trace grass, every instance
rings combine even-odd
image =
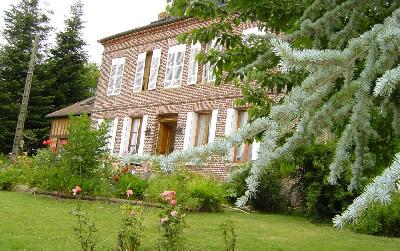
[[[400,244],[400,238],[386,238],[352,233],[347,230],[338,230],[328,225],[313,224],[302,217],[255,213],[247,215],[239,212],[226,212],[222,213],[204,213],[188,214],[187,219],[188,228],[184,231],[188,241],[193,250],[224,250],[221,232],[218,229],[218,225],[227,220],[231,220],[235,223],[238,236],[237,250],[399,250]],[[68,213],[75,205],[75,201],[57,199],[12,192],[0,192],[0,250],[80,250],[79,244],[76,240],[73,231],[76,219]],[[119,205],[90,202],[84,202],[84,207],[94,219],[98,230],[96,234],[98,250],[115,250],[115,239],[120,221]],[[155,241],[157,237],[158,209],[144,208],[145,222],[145,232],[141,250],[155,250]]]

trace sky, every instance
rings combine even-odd
[[[100,64],[103,50],[102,45],[97,42],[99,39],[124,31],[128,30],[148,24],[153,21],[157,20],[158,14],[164,10],[166,5],[166,0],[82,0],[84,7],[84,14],[83,19],[85,22],[85,27],[82,33],[84,39],[87,44],[86,49],[88,52],[90,61]],[[64,28],[64,21],[70,10],[70,6],[76,0],[39,0],[41,7],[55,12],[50,17],[50,23],[54,28],[53,34],[50,39],[50,43],[54,41],[54,34]],[[20,0],[0,0],[0,28],[4,29],[4,10],[10,9],[11,5],[19,4]]]

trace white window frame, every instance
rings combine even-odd
[[[185,57],[186,45],[184,44],[178,44],[180,45],[176,45],[169,48],[168,53],[167,62],[165,71],[164,88],[173,88],[181,86],[182,80]],[[181,52],[183,56],[181,64],[177,65],[176,64],[176,55],[180,52]],[[175,73],[175,72],[178,67],[182,67],[181,73],[180,74],[177,79],[174,79]],[[168,75],[168,69],[170,68],[172,72],[171,79],[169,80],[167,79]],[[170,64],[170,55],[173,55],[172,59],[173,61],[171,65]],[[174,81],[176,81],[175,85]]]
[[[112,63],[110,68],[109,83],[108,82],[107,96],[110,96],[119,95],[121,91],[122,87],[122,83],[124,71],[125,63],[125,57],[121,57],[123,58],[116,58],[112,60]],[[117,76],[119,67],[122,67],[121,73]],[[119,88],[116,88],[117,85],[119,85]],[[112,70],[115,69],[114,71]],[[118,81],[119,83],[116,82]]]
[[[199,42],[195,44],[192,44],[191,48],[190,57],[188,65],[188,78],[187,83],[188,85],[192,85],[197,83],[198,69],[198,61],[196,60],[196,56],[200,53],[201,49],[201,45]]]

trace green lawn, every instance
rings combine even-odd
[[[357,234],[344,230],[337,230],[327,225],[315,225],[300,217],[255,213],[248,215],[238,212],[226,212],[224,213],[206,213],[188,214],[187,219],[188,227],[185,234],[193,250],[223,250],[222,237],[218,227],[223,221],[230,219],[236,224],[238,235],[238,250],[400,250],[400,238],[386,238]],[[25,194],[8,192],[0,192],[0,250],[79,250],[79,245],[74,236],[73,229],[75,218],[69,214],[70,209],[74,207],[75,202]],[[116,235],[120,219],[119,205],[89,202],[84,204],[84,208],[89,211],[94,218],[98,229],[96,237],[98,241],[97,250],[114,250]],[[145,208],[145,235],[142,246],[142,250],[155,250],[155,240],[157,236],[157,209]]]

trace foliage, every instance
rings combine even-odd
[[[349,205],[354,197],[353,193],[347,190],[348,184],[350,183],[349,179],[344,178],[351,175],[347,175],[342,179],[338,180],[336,185],[329,184],[327,180],[329,173],[329,167],[332,157],[334,148],[330,145],[313,144],[300,149],[296,152],[293,164],[296,168],[291,176],[297,182],[292,189],[295,190],[300,191],[300,199],[303,200],[304,206],[304,213],[309,217],[316,221],[325,221],[330,219],[334,216],[339,213]]]
[[[125,173],[123,170],[123,172],[119,174],[119,177],[118,182],[115,182],[115,191],[118,196],[122,198],[126,197],[126,191],[129,189],[133,190],[133,197],[140,200],[144,198],[144,194],[146,189],[148,186],[148,181],[139,177],[138,175],[132,173],[127,171]]]
[[[389,204],[380,204],[376,203],[369,207],[365,212],[357,221],[351,228],[358,232],[367,234],[378,235],[382,235],[394,237],[400,237],[400,195],[397,190],[392,196],[392,202]]]
[[[206,178],[202,176],[195,175],[188,181],[187,186],[187,192],[190,197],[190,200],[188,204],[189,209],[198,211],[203,212],[214,212],[222,210],[222,204],[224,201],[224,196],[225,192],[223,186],[217,181],[210,178]]]
[[[254,209],[262,211],[271,212],[285,212],[287,204],[287,200],[286,196],[282,192],[282,176],[277,169],[269,168],[265,169],[260,179],[260,185],[257,193],[255,197],[250,199],[249,203]],[[248,176],[251,169],[251,163],[246,163],[231,172],[228,179],[226,183],[228,194],[228,198],[232,203],[238,198],[243,195],[246,191],[246,179]]]
[[[227,49],[219,54],[212,50],[205,60],[216,65],[216,78],[221,80],[224,76],[223,65],[235,65],[234,69],[228,69],[240,75],[235,80],[249,79],[257,88],[259,85],[252,76],[267,76],[273,74],[290,78],[299,75],[299,80],[280,103],[273,106],[267,116],[254,119],[251,125],[220,140],[199,148],[176,153],[172,156],[152,158],[161,164],[161,169],[171,171],[183,161],[194,161],[200,164],[213,155],[227,155],[228,149],[263,132],[263,137],[258,158],[254,162],[249,176],[246,180],[247,192],[236,201],[238,206],[243,207],[257,192],[262,170],[271,167],[275,161],[291,159],[299,148],[313,143],[327,132],[333,133],[337,138],[334,156],[330,165],[329,183],[336,184],[349,169],[351,176],[349,188],[353,192],[360,188],[365,175],[364,171],[374,169],[375,164],[373,156],[379,156],[379,150],[370,148],[370,143],[379,138],[383,139],[385,135],[374,123],[374,119],[378,118],[389,121],[393,128],[394,137],[399,137],[399,129],[398,76],[400,1],[378,1],[368,0],[360,2],[355,0],[339,1],[304,1],[302,15],[287,32],[284,36],[270,33],[256,37],[261,45],[267,44],[271,46],[243,67],[239,67],[232,63],[223,56],[229,54],[231,42],[240,40],[228,38],[233,30],[229,27],[237,27],[242,21],[254,21],[263,28],[268,26],[268,22],[249,13],[254,0],[247,5],[237,1],[224,1],[224,5],[218,5],[219,1],[195,0],[173,1],[170,11],[179,15],[191,15],[202,18],[210,15],[214,21],[210,28],[197,29],[182,38],[189,42],[206,42],[214,38]],[[390,196],[394,189],[394,185],[400,178],[400,166],[397,156],[392,165],[376,178],[342,215],[337,215],[333,221],[335,226],[340,227],[355,220],[370,204],[379,201],[385,203],[390,202]],[[261,1],[259,8],[275,8],[279,5],[274,1]],[[270,54],[275,53],[279,60],[271,60]],[[251,97],[257,93],[247,92]],[[386,160],[393,158],[393,152]],[[265,95],[266,89],[260,88]],[[390,119],[387,114],[394,114]],[[253,102],[256,107],[261,104]],[[251,44],[255,49],[260,48]]]
[[[179,206],[177,204],[176,195],[176,191],[165,191],[160,194],[160,199],[166,203],[163,210],[159,214],[160,218],[159,227],[161,234],[157,242],[157,246],[158,250],[167,250],[165,251],[182,250],[183,248],[183,241],[184,243],[183,231],[185,224],[185,215],[181,213]]]
[[[50,75],[51,86],[53,91],[55,109],[59,109],[92,96],[91,90],[95,88],[97,80],[98,72],[96,65],[88,63],[88,57],[85,48],[86,44],[82,37],[82,31],[84,28],[84,22],[82,21],[83,11],[83,5],[81,0],[77,0],[71,7],[69,17],[64,21],[65,25],[64,30],[56,33],[56,43],[54,47],[50,49],[50,56],[48,60],[48,64]]]
[[[153,175],[149,180],[149,185],[145,192],[145,201],[156,202],[160,203],[164,201],[160,198],[160,194],[164,191],[172,190],[176,192],[177,200],[180,201],[180,204],[183,205],[189,200],[188,196],[186,192],[186,186],[188,177],[184,174],[179,172],[174,174],[164,174],[162,173]]]
[[[42,140],[48,132],[50,124],[48,119],[42,117],[53,110],[52,103],[53,98],[49,92],[49,84],[45,77],[45,70],[43,66],[45,42],[46,41],[50,30],[48,13],[39,7],[39,0],[22,0],[4,12],[4,28],[2,31],[2,36],[5,43],[0,48],[0,152],[8,154],[11,150],[16,126],[17,118],[22,98],[31,52],[32,44],[35,34],[40,34],[40,39],[39,50],[37,56],[37,64],[34,71],[27,114],[25,123],[24,140],[24,150],[29,152],[33,148],[37,148]]]
[[[126,250],[135,251],[139,250],[143,229],[143,222],[142,209],[138,207],[134,207],[130,205],[122,205],[121,207],[122,215],[121,226],[118,233],[117,250],[122,251]]]
[[[107,154],[105,147],[107,143],[107,126],[103,122],[97,130],[92,127],[90,117],[85,114],[78,116],[69,116],[68,135],[68,142],[61,153],[61,157],[64,167],[67,167],[70,172],[75,175],[80,175],[83,177],[91,177],[101,166],[103,164]]]
[[[177,199],[182,207],[188,210],[195,211],[203,211],[212,212],[221,210],[225,192],[223,186],[218,181],[196,174],[185,172],[179,172],[172,174],[159,174],[155,175],[149,179],[149,185],[145,192],[145,200],[155,202],[164,202],[159,196],[163,191],[170,190],[176,191],[177,195]]]
[[[226,247],[225,251],[234,251],[236,248],[237,235],[236,234],[235,227],[232,221],[227,221],[223,223],[219,225],[219,226],[222,231],[223,236]]]

